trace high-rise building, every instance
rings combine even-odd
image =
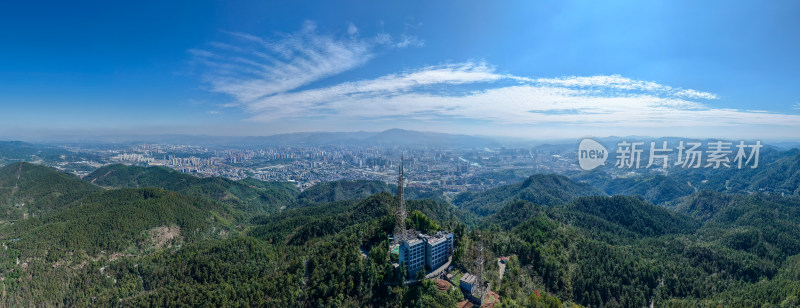
[[[400,244],[399,251],[399,263],[405,265],[410,277],[416,275],[417,271],[422,270],[432,271],[446,264],[450,259],[454,246],[453,234],[446,231],[440,231],[433,235],[428,235],[420,233],[412,229],[407,231],[406,235]]]
[[[438,231],[435,235],[427,237],[425,243],[426,249],[426,265],[429,270],[434,270],[448,262],[451,255],[452,255],[454,242],[453,234],[446,231]]]
[[[405,265],[410,277],[413,277],[419,270],[423,269],[425,265],[426,247],[424,239],[418,235],[411,237],[405,237],[401,244],[399,252],[399,261],[401,265]],[[416,233],[413,229],[408,233]]]

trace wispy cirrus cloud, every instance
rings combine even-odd
[[[616,75],[606,76],[575,76],[552,78],[530,78],[498,73],[495,68],[483,62],[460,63],[426,67],[406,72],[301,91],[281,93],[250,102],[243,107],[254,116],[250,120],[267,122],[290,118],[324,118],[354,120],[368,120],[386,118],[405,118],[419,120],[465,119],[484,120],[499,124],[557,124],[632,127],[643,126],[654,127],[665,126],[722,126],[767,124],[772,125],[797,125],[800,116],[786,115],[764,112],[711,107],[706,101],[718,98],[715,94],[689,89],[676,88],[652,82],[632,79]]]
[[[192,49],[188,52],[193,55],[195,60],[209,68],[203,79],[210,85],[211,91],[230,95],[243,104],[268,96],[293,90],[324,78],[336,75],[363,65],[375,56],[375,51],[383,46],[400,47],[416,46],[413,42],[420,42],[416,37],[404,35],[400,42],[394,41],[388,34],[372,38],[359,38],[357,27],[351,23],[347,29],[348,37],[339,37],[316,33],[316,23],[307,21],[299,31],[289,34],[282,34],[275,38],[267,39],[244,33],[228,32],[236,43],[212,42],[209,49]]]
[[[415,90],[431,86],[440,87],[491,81],[504,78],[484,63],[466,63],[425,67],[418,70],[384,76],[374,79],[351,82],[345,82],[337,85],[295,92],[280,93],[251,102],[244,107],[249,111],[261,115],[256,118],[263,120],[287,117],[307,116],[316,117],[318,112],[334,112],[338,114],[343,114],[339,108],[348,108],[354,104],[365,103],[359,109],[364,108],[373,109],[382,102],[371,100],[379,98],[384,99],[414,94]]]
[[[709,92],[678,87],[616,75],[541,77],[518,76],[500,72],[487,62],[475,61],[428,66],[372,78],[343,82],[329,86],[303,87],[315,82],[365,64],[374,57],[377,49],[417,46],[411,38],[394,39],[385,33],[369,38],[358,38],[359,32],[355,25],[349,24],[344,39],[315,33],[313,24],[308,24],[300,32],[269,40],[238,33],[230,34],[244,41],[244,46],[215,43],[215,50],[192,50],[193,54],[210,68],[207,79],[213,91],[231,95],[236,100],[227,106],[241,108],[251,115],[250,120],[260,122],[319,120],[335,123],[339,121],[372,121],[384,119],[405,119],[430,122],[476,120],[501,125],[530,125],[547,124],[573,126],[614,127],[716,127],[754,125],[800,126],[800,115],[718,107],[719,96]]]
[[[652,93],[660,93],[678,97],[694,99],[718,99],[717,95],[711,93],[696,91],[698,90],[675,88],[649,81],[636,80],[616,75],[606,75],[604,76],[574,76],[554,78],[541,78],[533,79],[521,77],[514,77],[521,80],[533,82],[544,85],[550,85],[566,87],[592,88],[593,87],[597,88],[614,89],[633,91],[637,90]]]

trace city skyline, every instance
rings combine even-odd
[[[591,136],[670,136],[796,140],[800,131],[800,96],[797,72],[798,34],[797,3],[787,1],[767,8],[755,3],[712,2],[690,6],[688,2],[620,3],[534,3],[482,4],[426,3],[338,5],[314,2],[311,10],[299,10],[309,4],[182,2],[143,2],[123,7],[86,2],[75,5],[55,3],[42,8],[23,3],[13,3],[2,13],[0,37],[7,43],[0,49],[0,102],[11,116],[0,124],[0,135],[5,138],[33,139],[61,135],[91,136],[172,134],[256,136],[315,131],[383,131],[391,128],[488,136],[502,136],[542,140]]]

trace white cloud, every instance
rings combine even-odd
[[[407,95],[412,90],[428,86],[454,85],[494,81],[505,77],[494,73],[492,68],[483,63],[470,63],[466,63],[426,67],[419,70],[384,76],[376,79],[342,83],[334,86],[295,92],[282,93],[271,96],[249,103],[245,108],[251,112],[257,113],[261,112],[275,118],[284,117],[295,117],[299,115],[312,113],[316,110],[328,110],[331,105],[354,99],[361,99],[370,100],[374,98]],[[371,103],[367,102],[368,107],[380,102]],[[265,115],[261,115],[260,119],[266,119]]]
[[[239,107],[252,115],[250,121],[274,123],[285,121],[327,121],[333,125],[343,122],[354,123],[401,119],[431,123],[474,121],[514,127],[521,125],[548,125],[554,127],[637,128],[679,128],[704,127],[780,126],[794,128],[800,127],[800,115],[784,114],[760,110],[744,110],[718,107],[719,101],[710,106],[707,101],[720,99],[715,93],[677,87],[615,75],[544,77],[539,78],[498,73],[490,64],[475,61],[424,67],[369,79],[345,82],[323,87],[307,87],[314,82],[360,66],[373,58],[379,48],[421,46],[425,43],[413,36],[401,35],[398,41],[385,32],[371,38],[359,38],[360,34],[353,23],[348,26],[346,38],[340,38],[316,33],[316,25],[308,21],[298,33],[280,35],[278,39],[265,39],[242,33],[230,33],[245,44],[214,43],[211,50],[189,50],[197,59],[211,69],[206,77],[212,91],[228,94],[236,100],[227,107]],[[800,109],[800,102],[793,107]]]
[[[583,125],[599,127],[717,127],[751,125],[773,125],[796,126],[800,123],[800,116],[748,110],[713,108],[698,100],[715,99],[716,95],[695,90],[676,88],[652,82],[631,79],[616,75],[606,76],[543,78],[531,78],[499,74],[487,63],[465,63],[426,67],[418,70],[308,90],[282,93],[251,102],[244,108],[254,116],[250,120],[269,122],[284,119],[326,119],[351,121],[385,119],[408,119],[428,121],[455,120],[463,119],[488,121],[500,125],[538,124]]]
[[[611,75],[609,76],[591,76],[589,77],[575,76],[555,78],[544,78],[532,79],[521,77],[515,77],[521,80],[532,81],[542,84],[554,85],[568,87],[591,87],[626,90],[635,90],[651,92],[660,92],[674,96],[692,99],[715,99],[719,98],[715,94],[689,89],[679,89],[649,81],[634,80],[618,75]]]
[[[800,102],[796,103],[795,103],[793,107],[795,109],[800,110]]]
[[[690,89],[683,89],[685,90],[680,90],[674,93],[677,96],[689,98],[704,99],[718,99],[718,96],[714,94],[705,92],[702,92]]]
[[[413,37],[406,38],[409,42],[394,43],[391,39],[381,36],[363,39],[357,37],[358,29],[352,23],[348,27],[348,37],[342,38],[316,33],[316,23],[307,21],[299,32],[288,34],[281,34],[276,38],[266,39],[244,33],[228,32],[229,35],[237,40],[236,44],[216,42],[210,44],[211,50],[195,49],[188,50],[197,62],[203,64],[209,69],[204,78],[212,91],[231,95],[240,103],[245,105],[260,98],[290,91],[317,81],[358,67],[369,61],[374,55],[376,48],[383,44],[388,44],[394,47],[421,46],[421,41]]]

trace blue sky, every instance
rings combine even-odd
[[[6,115],[0,123],[0,136],[21,138],[65,134],[146,134],[179,133],[225,135],[262,135],[301,131],[375,131],[396,127],[416,130],[539,138],[621,135],[795,139],[800,138],[800,20],[799,1],[723,1],[603,2],[527,1],[509,2],[367,1],[363,2],[253,1],[142,1],[124,3],[98,2],[20,1],[0,3],[0,105]]]

